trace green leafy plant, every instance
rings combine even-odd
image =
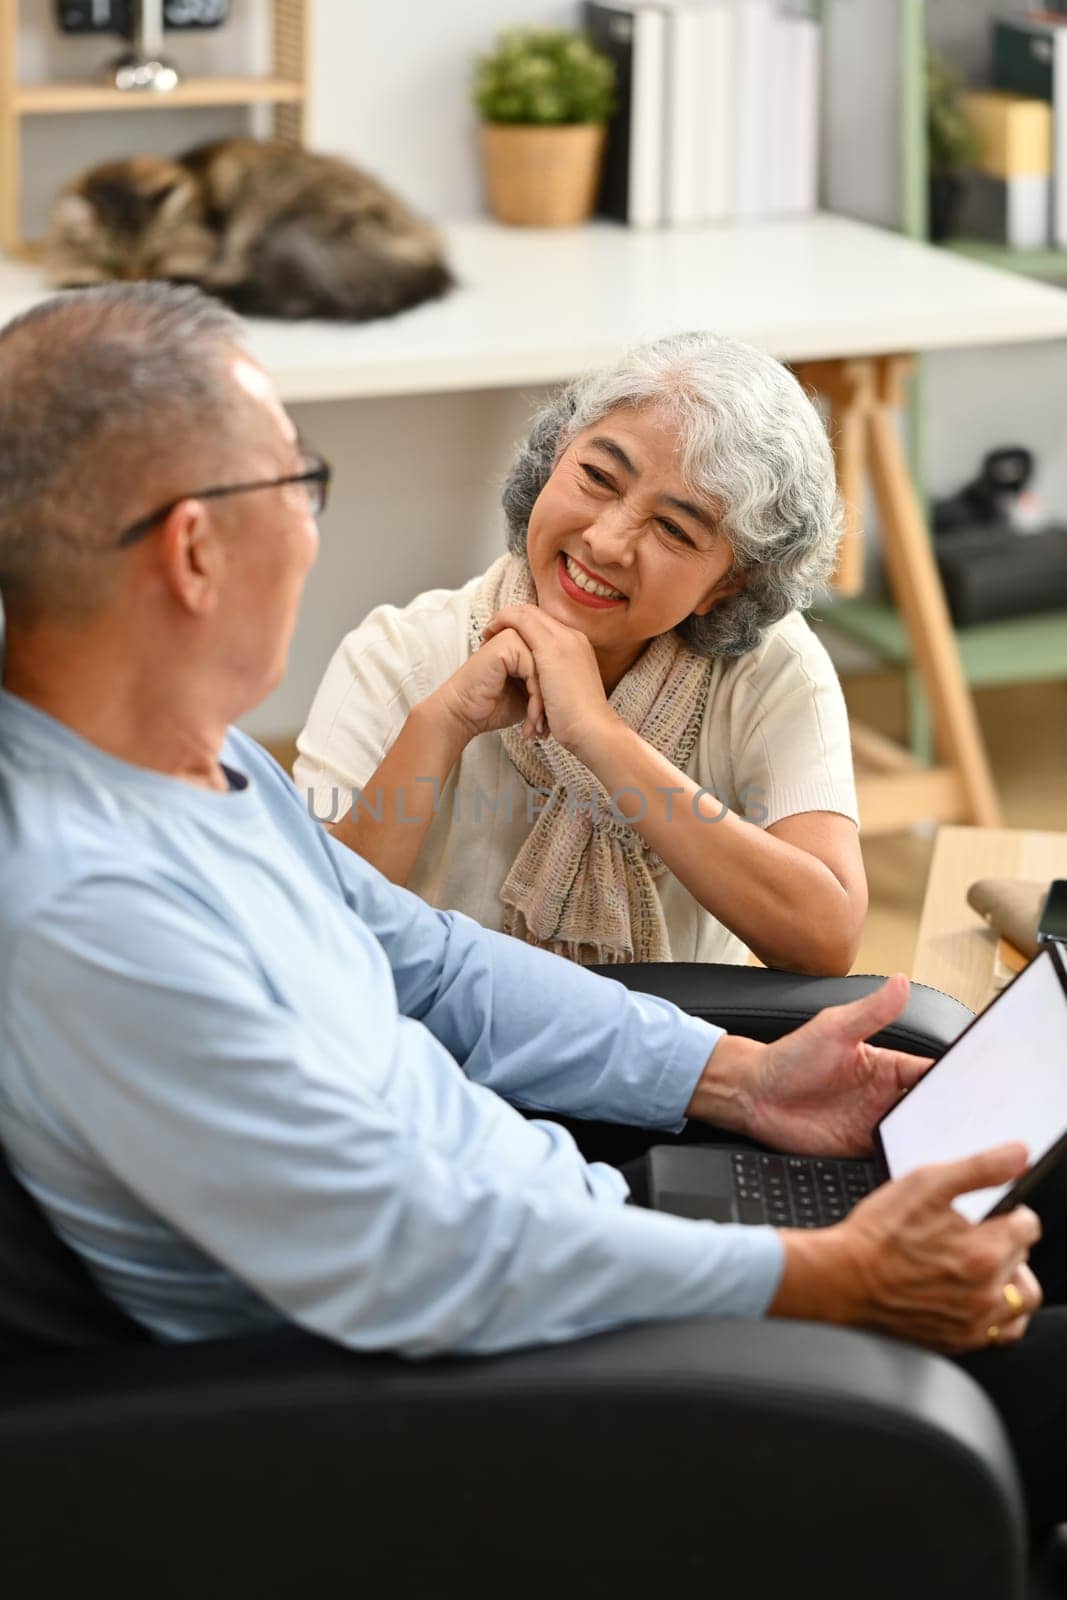
[[[965,115],[960,98],[966,84],[963,76],[933,52],[929,52],[926,65],[927,131],[929,168],[931,176],[945,177],[957,175],[973,164],[979,153],[978,140]]]
[[[594,48],[586,35],[575,31],[518,29],[501,34],[492,53],[478,59],[474,87],[474,101],[483,117],[489,122],[544,125],[606,122],[614,107],[615,65]]]

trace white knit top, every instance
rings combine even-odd
[[[805,811],[831,811],[858,821],[846,711],[837,675],[824,648],[798,613],[769,628],[758,648],[742,657],[714,661],[701,733],[686,770],[689,776],[736,812],[763,826]],[[365,789],[413,708],[442,684],[469,657],[470,604],[480,576],[457,591],[435,590],[420,595],[406,607],[379,606],[341,642],[327,670],[299,739],[295,777],[320,819],[335,820],[351,807],[351,788]],[[436,907],[461,910],[492,929],[503,925],[499,892],[511,864],[536,815],[541,797],[527,793],[496,732],[472,740],[444,787],[409,883],[411,889]],[[701,906],[669,871],[656,880],[675,960],[742,962],[747,957],[744,944]]]

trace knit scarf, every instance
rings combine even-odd
[[[584,964],[672,960],[670,941],[655,881],[667,869],[615,807],[609,794],[592,772],[551,736],[527,742],[517,725],[500,733],[508,756],[528,787],[545,792],[544,805],[501,887],[505,932]],[[711,666],[670,633],[653,638],[613,691],[608,702],[621,719],[675,766],[683,770],[694,747],[705,713]],[[503,606],[538,603],[526,558],[507,554],[491,566],[472,597],[470,640],[472,651],[481,647],[484,627]]]

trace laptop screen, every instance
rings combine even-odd
[[[1045,949],[966,1030],[914,1089],[882,1120],[878,1129],[889,1175],[897,1179],[922,1164],[959,1159],[1017,1139],[1028,1145],[1031,1167],[1067,1132],[1067,990],[1051,951]],[[974,1222],[986,1216],[1011,1186],[1007,1185],[978,1190],[955,1199],[956,1210]]]

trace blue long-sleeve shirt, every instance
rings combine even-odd
[[[113,759],[14,696],[0,692],[0,1137],[15,1171],[117,1304],[162,1338],[185,1339],[231,1334],[284,1318],[358,1349],[485,1351],[570,1337],[640,1319],[764,1312],[781,1276],[782,1248],[773,1230],[693,1222],[625,1206],[626,1184],[612,1168],[586,1163],[558,1124],[522,1117],[510,1104],[675,1130],[719,1031],[550,955],[426,906],[330,839],[310,817],[282,772],[252,741],[232,733],[223,754],[231,790],[219,794]]]

